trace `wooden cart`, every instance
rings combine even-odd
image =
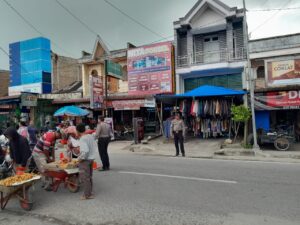
[[[26,181],[14,184],[11,186],[4,186],[0,185],[0,196],[1,210],[5,209],[6,206],[10,199],[14,198],[12,197],[17,197],[19,200],[21,208],[28,211],[32,209],[33,205],[32,197],[30,191],[30,189],[34,183],[41,179],[41,177],[40,176],[36,176],[31,179]]]

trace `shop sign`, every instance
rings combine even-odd
[[[128,50],[127,59],[128,81],[128,90],[129,95],[154,94],[167,93],[172,93],[173,91],[172,51],[172,42],[164,42],[150,45],[138,48]]]
[[[90,88],[90,108],[93,109],[100,109],[103,103],[103,92],[104,94],[103,87],[103,82],[102,77],[98,76],[91,76],[91,74],[89,78]]]
[[[43,92],[42,87],[42,83],[37,83],[35,84],[31,84],[21,85],[17,86],[9,87],[9,96],[19,95],[23,92],[36,93],[41,94]]]
[[[21,96],[21,104],[22,106],[31,107],[35,107],[37,106],[37,102],[38,96],[34,94],[24,93],[22,93]]]
[[[105,60],[105,74],[116,78],[119,79],[123,79],[123,72],[122,67],[121,65],[110,60]]]
[[[145,100],[143,99],[139,99],[137,100],[122,100],[112,101],[112,105],[115,111],[116,110],[140,110],[140,108],[145,106]]]
[[[267,66],[266,64],[267,72],[266,81],[268,86],[280,86],[293,85],[300,84],[300,59],[289,59],[291,60],[271,61],[266,61]]]
[[[271,110],[292,109],[300,109],[300,92],[299,90],[295,90],[293,91],[286,91],[270,92],[255,96],[255,106],[257,110]]]
[[[155,108],[156,104],[154,97],[153,99],[145,99],[145,102],[144,107],[153,108]]]

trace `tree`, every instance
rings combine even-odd
[[[231,109],[232,115],[233,116],[232,119],[234,122],[234,126],[235,136],[233,142],[235,142],[240,128],[240,124],[243,123],[245,124],[251,117],[251,112],[248,108],[243,105],[239,105],[239,106],[232,105]]]

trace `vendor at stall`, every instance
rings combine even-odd
[[[79,146],[77,134],[76,127],[74,126],[70,126],[64,130],[65,136],[66,134],[67,142],[67,153],[69,161],[73,158],[77,158],[80,152],[79,150]]]
[[[42,135],[35,146],[32,154],[39,171],[39,172],[43,173],[45,171],[46,167],[47,164],[55,160],[54,158],[54,154],[53,153],[56,140],[61,138],[61,134],[58,130],[53,132],[47,132]]]
[[[9,127],[4,133],[5,137],[9,140],[9,148],[10,156],[14,163],[15,168],[16,167],[20,166],[25,167],[31,155],[31,153],[29,143],[27,139],[19,134],[15,128],[11,127]]]

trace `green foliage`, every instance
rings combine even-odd
[[[232,115],[233,115],[232,120],[236,122],[241,122],[245,123],[249,120],[251,116],[251,112],[248,108],[243,105],[239,105],[239,106],[232,105],[231,109]]]

